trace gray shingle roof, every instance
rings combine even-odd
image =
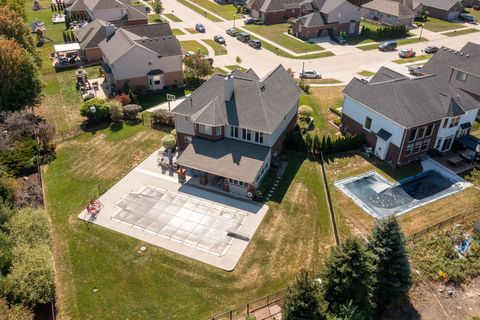
[[[388,68],[382,66],[377,72],[369,81],[369,83],[374,83],[397,79],[406,79],[407,77],[395,71]]]
[[[89,23],[85,26],[80,28],[76,31],[76,35],[82,49],[93,48],[98,47],[100,42],[106,38],[106,28],[107,24],[104,20],[96,19]]]
[[[268,155],[270,148],[263,146],[253,144],[230,139],[224,139],[217,141],[212,141],[194,138],[191,142],[178,158],[177,162],[185,167],[193,168],[218,175],[246,182],[253,183],[264,162]]]
[[[329,14],[333,10],[343,3],[347,1],[347,0],[286,0],[249,0],[246,5],[250,7],[254,2],[260,7],[260,11],[265,12],[272,12],[298,8],[302,7],[303,9],[308,10],[316,9],[325,14]]]
[[[126,9],[127,7],[125,4],[120,1],[116,0],[83,0],[87,8],[92,11],[95,10],[103,10],[117,8],[121,8]]]
[[[295,22],[299,21],[302,25],[308,28],[315,27],[323,26],[325,25],[324,20],[321,13],[316,11],[301,17],[295,20]]]
[[[208,103],[202,108],[191,116],[191,120],[195,123],[207,125],[212,126],[223,126],[227,124],[225,110],[221,105],[221,104],[217,96],[213,100]]]
[[[460,4],[460,0],[421,0],[421,3],[425,6],[436,8],[441,10],[448,11],[453,7],[458,4]]]
[[[213,76],[174,109],[172,112],[188,116],[192,116],[212,101],[217,98],[226,116],[226,122],[231,125],[262,132],[270,133],[274,131],[283,120],[290,110],[293,105],[298,101],[301,90],[293,80],[283,66],[280,65],[262,79],[258,80],[248,77],[233,77],[233,93],[232,97],[229,101],[225,101],[225,91],[226,79],[224,75],[217,74]]]
[[[86,11],[87,8],[83,0],[76,0],[67,8],[66,9],[67,11],[72,12],[79,12]]]
[[[397,17],[414,17],[415,15],[414,11],[403,4],[403,3],[392,0],[373,0],[360,6],[367,9],[375,10],[379,12],[385,13]]]
[[[411,79],[399,79],[374,83],[367,83],[355,78],[350,82],[344,90],[344,94],[401,125],[407,128],[439,120],[445,117],[461,114],[469,110],[475,109],[480,107],[480,102],[476,100],[469,94],[453,86],[445,80],[438,76],[427,76]]]

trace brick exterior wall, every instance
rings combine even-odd
[[[125,83],[128,83],[129,87],[133,89],[132,90],[136,91],[138,88],[142,88],[147,89],[149,86],[147,76],[142,77],[134,78],[133,78],[125,80],[116,80],[115,83],[116,87],[121,90],[124,87]]]
[[[406,150],[409,143],[408,139],[412,130],[422,128],[431,124],[425,124],[421,126],[410,128],[405,134],[403,146],[401,151],[401,155],[399,163],[400,166],[410,163],[412,161],[417,159],[422,156],[427,154],[431,150],[435,147],[436,139],[437,141],[437,136],[441,123],[440,119],[439,121],[433,122],[434,128],[430,137],[417,140],[413,142],[422,141],[426,139],[430,139],[429,145],[425,151],[410,155],[409,157],[405,155]]]
[[[283,143],[285,139],[285,134],[290,131],[294,129],[295,125],[297,122],[297,114],[295,114],[295,115],[290,122],[287,127],[285,133],[280,134],[280,135],[276,142],[272,145],[271,156],[273,157],[275,153],[278,155],[279,155],[283,148]]]
[[[263,22],[266,24],[276,23],[278,22],[282,22],[289,19],[290,18],[297,18],[301,15],[301,10],[299,9],[288,9],[288,10],[272,12],[264,12],[260,13],[263,18]]]
[[[183,87],[184,83],[183,82],[183,70],[179,70],[181,71],[171,72],[169,72],[164,74],[164,84],[168,86],[175,85],[179,87]]]
[[[331,29],[336,32],[349,32],[350,28],[350,23],[336,24],[331,24],[323,26],[317,27],[308,28],[304,27],[300,28],[301,24],[300,22],[296,22],[293,26],[293,31],[296,36],[301,38],[306,39],[316,38],[322,36],[328,36],[328,30]],[[358,33],[360,23],[356,22],[354,33]]]
[[[94,48],[88,48],[82,51],[85,57],[85,58],[88,62],[97,61],[101,61],[102,59],[102,53],[100,48],[98,47]]]
[[[185,138],[189,136],[191,136],[180,132],[177,132],[176,137],[177,141],[177,145],[180,150],[182,150],[186,148],[188,144],[185,142]]]

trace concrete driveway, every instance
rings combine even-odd
[[[262,77],[279,64],[298,72],[302,69],[303,59],[292,59],[281,57],[265,49],[257,50],[227,35],[225,31],[233,26],[233,21],[213,22],[175,0],[163,0],[165,13],[173,13],[183,21],[179,23],[171,22],[172,28],[193,28],[196,23],[202,23],[206,28],[206,34],[193,34],[178,36],[179,40],[196,39],[212,39],[215,34],[223,35],[227,42],[228,55],[214,57],[214,65],[220,67],[236,64],[235,59],[239,55],[242,60],[241,65],[246,68],[252,68]],[[362,70],[377,71],[382,65],[407,74],[407,66],[397,64],[391,61],[399,58],[397,52],[381,52],[377,50],[363,51],[353,47],[343,47],[333,42],[321,43],[328,50],[334,52],[336,56],[305,61],[305,68],[317,70],[326,78],[334,78],[347,83]],[[469,41],[480,43],[480,32],[453,37],[449,37],[423,29],[423,36],[432,41],[399,46],[399,49],[412,48],[421,54],[421,50],[428,45],[445,46],[455,49],[459,49]],[[239,18],[235,22],[236,27],[243,26],[243,19]],[[466,25],[469,27],[480,28],[480,25]],[[417,29],[412,32],[417,34],[421,31]]]

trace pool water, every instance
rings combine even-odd
[[[357,177],[351,178],[336,182],[335,185],[351,198],[361,207],[370,214],[378,218],[394,214],[401,214],[420,206],[448,195],[463,189],[453,181],[445,177],[436,171],[431,170],[403,180],[396,184],[392,184],[375,172],[371,172]]]

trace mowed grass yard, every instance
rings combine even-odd
[[[324,50],[324,48],[314,43],[309,43],[286,34],[285,33],[288,29],[288,23],[279,23],[281,24],[265,25],[255,25],[253,24],[244,26],[243,28],[258,35],[267,39],[279,45],[296,53],[304,54],[309,52],[320,51]]]
[[[57,306],[60,312],[59,318],[82,319],[125,319],[126,314],[130,319],[205,319],[215,313],[224,311],[285,287],[296,275],[301,268],[317,268],[326,256],[333,241],[323,186],[321,182],[321,167],[319,163],[300,154],[286,154],[289,165],[281,182],[269,205],[270,209],[234,271],[227,272],[147,244],[147,252],[138,254],[139,247],[146,244],[133,238],[93,225],[87,226],[76,218],[97,191],[104,192],[158,147],[164,132],[139,125],[124,127],[120,130],[113,131],[108,128],[93,133],[86,133],[65,142],[58,148],[57,158],[45,170],[46,196],[48,211],[52,218],[55,236],[54,247],[57,276]]]
[[[220,44],[215,41],[211,39],[202,39],[203,43],[204,42],[213,49],[216,56],[220,55],[224,55],[227,54],[227,50],[225,46]]]
[[[195,0],[191,2],[193,2],[198,6],[199,6],[227,20],[233,20],[235,15],[237,19],[241,18],[241,14],[237,14],[237,9],[234,5],[230,4],[226,4],[222,5],[216,3],[212,1],[206,0]]]
[[[430,31],[435,32],[441,32],[456,29],[463,28],[467,27],[463,24],[461,24],[429,17],[428,17],[426,21],[422,20],[416,20],[417,23],[424,23],[424,28]]]
[[[186,51],[195,52],[200,51],[200,53],[204,55],[208,55],[208,49],[196,40],[187,40],[183,41],[180,41],[180,44],[183,50]]]

